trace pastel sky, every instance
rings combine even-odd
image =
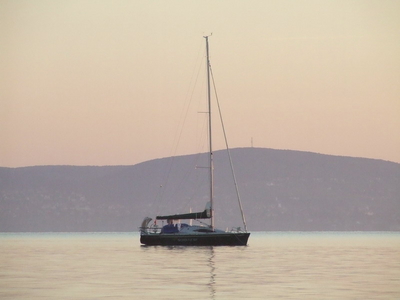
[[[210,39],[211,62],[229,141],[231,147],[259,147],[308,151],[335,155],[372,158],[400,162],[400,1],[394,0],[300,0],[242,1],[230,0],[106,1],[56,0],[0,0],[0,166],[13,167],[40,165],[129,165],[156,158],[207,151],[198,141],[204,118],[204,108],[197,100],[204,97],[204,59],[205,35],[213,33]],[[214,141],[215,149],[223,148],[223,142]],[[187,130],[179,129],[185,123]]]

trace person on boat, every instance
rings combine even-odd
[[[172,219],[167,219],[167,225],[163,226],[161,232],[162,233],[175,233],[179,232],[179,230],[176,223],[174,226]]]

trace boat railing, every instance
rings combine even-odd
[[[157,225],[152,224],[151,226],[141,227],[139,227],[140,232],[143,234],[157,234],[161,233],[161,229],[163,228]]]
[[[235,233],[243,233],[246,231],[242,230],[242,228],[240,227],[232,227],[230,231],[230,232]]]

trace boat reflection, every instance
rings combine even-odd
[[[210,294],[210,299],[215,299],[216,290],[215,289],[216,282],[215,267],[215,251],[213,246],[210,246],[209,249],[209,254],[208,265],[210,269],[210,280],[208,286],[209,286]]]
[[[140,249],[147,253],[141,257],[146,259],[144,263],[150,267],[141,275],[149,281],[162,282],[164,287],[163,292],[165,297],[171,293],[184,294],[189,298],[191,294],[198,296],[201,294],[201,299],[208,299],[212,300],[216,298],[216,288],[217,284],[216,269],[216,246],[151,246],[141,245]]]

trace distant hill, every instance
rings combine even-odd
[[[200,154],[152,160],[131,166],[41,166],[18,168],[0,168],[0,232],[39,232],[136,231],[145,216],[153,217],[157,214],[181,213],[204,209],[208,197],[207,174],[207,158],[206,154]],[[296,151],[253,148],[238,148],[231,151],[244,209],[249,230],[276,231],[323,231],[327,230],[346,231],[400,231],[400,164],[372,159],[343,157]],[[224,229],[229,226],[242,226],[226,151],[215,151],[215,183],[216,223],[218,228]]]

